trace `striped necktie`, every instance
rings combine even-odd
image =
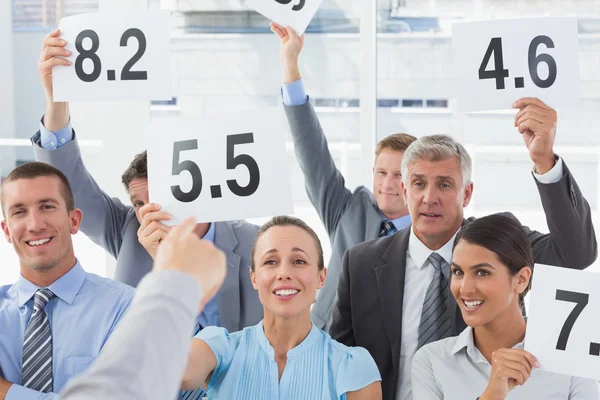
[[[202,388],[198,388],[198,389],[187,391],[182,391],[181,394],[181,399],[184,400],[202,400],[205,395],[206,397],[206,393]],[[197,317],[195,326],[193,336],[195,336],[202,330],[202,326],[201,326],[199,321],[199,317]]]
[[[46,305],[55,297],[54,293],[48,289],[40,289],[34,295],[34,303],[33,312],[26,329],[24,338],[22,362],[22,385],[27,388],[44,393],[52,392],[53,387],[52,364],[52,340],[50,324],[45,309]]]
[[[446,311],[446,304],[448,284],[448,280],[447,276],[449,269],[448,263],[437,253],[433,252],[428,259],[435,269],[433,278],[427,290],[423,306],[418,333],[418,349],[424,345],[444,338],[450,336],[451,332],[451,327],[450,320]]]
[[[379,237],[383,237],[387,236],[389,232],[396,229],[395,225],[390,221],[386,220],[385,220],[383,221],[382,221],[379,233]]]

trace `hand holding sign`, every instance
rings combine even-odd
[[[69,68],[59,67],[53,70],[53,94],[55,102],[77,100],[81,101],[98,100],[166,100],[171,98],[171,80],[169,54],[169,13],[148,12],[134,15],[113,15],[98,13],[78,15],[61,20],[61,38],[65,43],[64,48],[69,54],[58,54],[65,57],[73,64]]]
[[[514,100],[525,96],[542,98],[545,102],[553,107],[566,106],[575,107],[579,99],[578,34],[576,18],[537,18],[460,23],[452,25],[452,42],[457,95],[460,110],[464,112],[500,109],[508,109]]]
[[[322,0],[313,0],[309,1],[303,0],[246,0],[246,5],[263,15],[267,18],[283,26],[290,26],[301,36],[316,13],[321,4]]]
[[[600,380],[600,323],[597,317],[600,312],[600,274],[542,265],[535,265],[525,343],[525,348],[537,357],[543,370],[576,376]]]

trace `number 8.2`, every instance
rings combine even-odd
[[[96,53],[99,48],[100,43],[98,35],[95,31],[89,29],[81,32],[77,37],[75,42],[75,46],[79,54],[75,62],[75,69],[77,77],[84,82],[94,82],[100,76],[102,69],[101,61]],[[144,33],[140,30],[136,28],[130,28],[123,33],[120,40],[120,46],[123,47],[127,46],[128,40],[131,36],[138,40],[139,47],[137,52],[125,65],[121,73],[121,80],[147,80],[147,71],[130,71],[134,64],[139,61],[145,52],[147,43]],[[89,75],[83,69],[83,60],[90,59],[93,64],[93,70]],[[83,40],[88,37],[92,42],[91,46],[87,51],[83,46]]]
[[[234,169],[239,165],[244,165],[248,170],[250,178],[248,185],[243,187],[239,185],[235,179],[227,180],[226,183],[232,193],[241,197],[246,197],[255,193],[260,183],[260,171],[257,163],[249,154],[241,154],[234,157],[234,147],[237,145],[254,143],[253,133],[227,135],[227,153],[226,166],[228,170]],[[178,201],[185,202],[193,202],[198,198],[202,190],[203,183],[201,171],[197,164],[191,160],[179,161],[181,151],[194,150],[198,149],[198,143],[197,139],[174,142],[172,169],[172,175],[179,175],[182,171],[187,171],[191,174],[192,180],[192,187],[189,192],[183,192],[178,184],[171,186],[171,191],[173,195]]]

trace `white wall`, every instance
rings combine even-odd
[[[13,44],[12,37],[11,2],[5,1],[0,1],[0,53],[3,59],[0,65],[0,110],[2,110],[2,116],[0,119],[0,138],[13,138],[15,130],[15,112],[13,99],[14,87],[12,51]],[[9,171],[14,164],[15,158],[13,149],[5,147],[0,147],[0,176],[4,171]]]

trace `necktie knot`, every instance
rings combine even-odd
[[[436,270],[440,270],[445,273],[445,267],[447,263],[446,262],[440,254],[433,251],[429,257],[429,260],[433,266]]]
[[[387,220],[383,220],[381,224],[380,232],[379,233],[379,237],[383,237],[388,235],[389,232],[396,229],[395,225],[391,221]]]
[[[37,291],[34,295],[34,313],[40,310],[44,310],[47,305],[55,296],[55,295],[50,289],[46,288],[45,289],[41,289]]]

